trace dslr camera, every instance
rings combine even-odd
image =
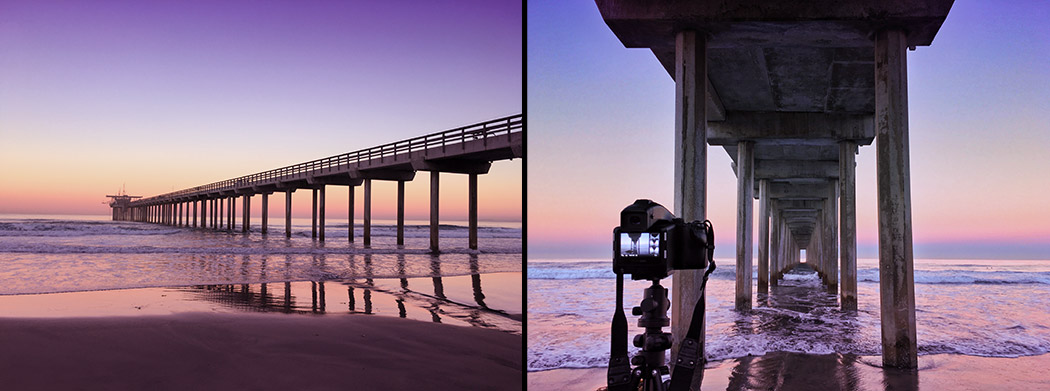
[[[671,271],[686,269],[704,269],[713,258],[714,242],[713,229],[709,221],[684,222],[682,218],[677,218],[663,206],[648,199],[639,199],[621,211],[620,226],[614,229],[614,245],[613,270],[619,274],[629,274],[633,280],[657,280],[668,277]]]

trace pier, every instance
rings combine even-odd
[[[806,250],[807,265],[817,271],[829,291],[839,293],[841,308],[848,312],[857,308],[855,154],[876,139],[880,276],[883,362],[888,367],[917,368],[917,357],[908,153],[907,50],[930,45],[953,4],[951,0],[930,0],[909,2],[845,1],[783,2],[754,0],[728,3],[620,0],[596,0],[603,19],[625,47],[649,49],[675,82],[675,154],[674,213],[688,221],[706,219],[707,145],[720,147],[732,158],[737,180],[736,309],[746,312],[753,306],[751,268],[758,261],[757,291],[764,292],[786,272],[800,263],[801,251]],[[676,271],[673,277],[672,309],[673,357],[691,319],[693,306],[700,296],[701,271]],[[751,254],[756,229],[759,241],[757,254]],[[754,226],[754,199],[758,199],[758,225]]]
[[[261,234],[268,235],[269,196],[275,193],[284,193],[285,237],[291,237],[292,192],[308,189],[312,194],[311,235],[318,240],[325,241],[325,206],[326,192],[329,186],[347,186],[349,190],[349,241],[354,242],[354,217],[355,188],[363,185],[363,245],[371,245],[371,192],[372,180],[397,181],[397,245],[404,245],[404,182],[413,180],[417,171],[430,172],[430,251],[439,252],[439,173],[468,174],[468,248],[477,250],[477,204],[478,176],[487,173],[493,161],[523,158],[525,123],[522,115],[518,114],[325,158],[136,200],[124,196],[111,203],[114,220],[148,222],[175,226],[228,231],[233,232],[237,226],[237,200],[241,199],[240,232],[247,234],[251,231],[251,203],[254,196],[261,196]]]

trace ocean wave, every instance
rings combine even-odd
[[[99,246],[35,244],[0,246],[0,252],[7,253],[50,254],[199,254],[203,255],[220,254],[228,255],[279,254],[430,254],[430,249],[370,248],[346,247],[209,247],[166,247],[144,246],[129,246],[111,247]],[[440,253],[459,254],[521,254],[520,249],[491,249],[474,250],[462,248],[444,248]]]
[[[985,271],[951,269],[934,271],[924,270],[916,270],[914,274],[914,283],[919,284],[942,284],[955,285],[978,284],[1041,284],[1050,285],[1050,272],[995,271]],[[858,282],[879,282],[879,270],[874,268],[858,269]]]
[[[27,220],[0,222],[0,237],[69,237],[115,235],[169,235],[192,231],[185,227],[174,227],[147,223],[100,221]],[[520,239],[523,231],[519,228],[478,226],[478,235],[482,238],[503,238]],[[457,225],[441,224],[439,228],[442,237],[469,237],[469,227]],[[427,238],[430,234],[430,225],[404,225],[404,234],[406,238]],[[371,225],[371,235],[378,237],[395,237],[397,233],[396,225],[384,225]],[[348,237],[348,224],[326,224],[326,236],[337,237]],[[298,233],[310,230],[310,226],[293,225],[293,232]],[[271,232],[283,232],[284,226],[270,225]],[[364,228],[359,224],[355,224],[355,235],[361,236]],[[256,223],[253,227],[253,232],[258,232],[260,226]]]
[[[1050,272],[1042,271],[1007,271],[999,270],[987,271],[956,269],[946,270],[914,270],[914,281],[918,284],[1039,284],[1050,285]],[[551,262],[529,262],[527,279],[565,280],[584,279],[614,279],[615,275],[610,262],[579,262],[573,263]],[[728,260],[718,262],[719,266],[712,275],[711,279],[735,279],[736,271],[732,262]],[[879,270],[875,268],[858,269],[858,282],[879,283]],[[815,274],[788,274],[783,275],[784,280],[819,280]],[[757,279],[757,270],[753,270],[751,277]]]

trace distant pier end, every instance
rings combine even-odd
[[[354,186],[364,185],[363,243],[369,246],[371,235],[371,181],[376,180],[397,181],[397,245],[404,244],[404,182],[413,180],[417,171],[429,171],[431,180],[430,203],[430,251],[438,252],[438,193],[440,172],[469,175],[468,188],[469,249],[477,249],[477,203],[478,175],[487,173],[493,162],[524,157],[525,122],[522,114],[518,114],[356,151],[150,197],[120,195],[112,196],[113,220],[149,222],[176,226],[234,231],[236,224],[236,198],[242,198],[241,232],[249,233],[251,200],[254,195],[262,195],[262,234],[267,234],[269,195],[278,192],[285,193],[285,236],[291,237],[291,195],[295,190],[308,189],[312,192],[312,237],[322,241],[325,237],[325,192],[328,185],[349,186],[349,241],[354,242]]]

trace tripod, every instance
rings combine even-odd
[[[702,325],[705,308],[705,294],[708,278],[715,268],[714,260],[709,260],[709,264],[701,283],[701,297],[697,302],[693,312],[693,317],[675,363],[675,374],[670,381],[665,383],[662,379],[663,375],[669,374],[665,353],[672,345],[671,334],[663,332],[663,327],[669,326],[670,320],[667,316],[670,302],[667,298],[667,289],[659,284],[659,279],[652,279],[652,285],[644,290],[644,296],[639,306],[633,307],[632,314],[639,317],[638,326],[646,329],[643,333],[635,336],[633,343],[642,350],[627,363],[628,352],[626,343],[627,331],[627,324],[623,309],[623,273],[617,273],[617,310],[614,314],[612,325],[612,342],[608,375],[608,391],[640,391],[689,390],[694,372],[698,368],[702,371],[703,358]]]
[[[669,369],[666,363],[666,350],[670,348],[672,343],[671,334],[663,332],[663,327],[670,326],[670,320],[667,315],[670,303],[667,297],[667,289],[660,285],[658,280],[654,279],[651,286],[644,290],[644,296],[640,304],[632,309],[632,314],[639,317],[638,326],[646,328],[644,333],[634,336],[633,345],[642,349],[630,362],[636,366],[632,372],[632,389],[636,389],[640,383],[643,391],[663,391],[667,389],[667,385],[661,380],[663,375],[669,374]]]

